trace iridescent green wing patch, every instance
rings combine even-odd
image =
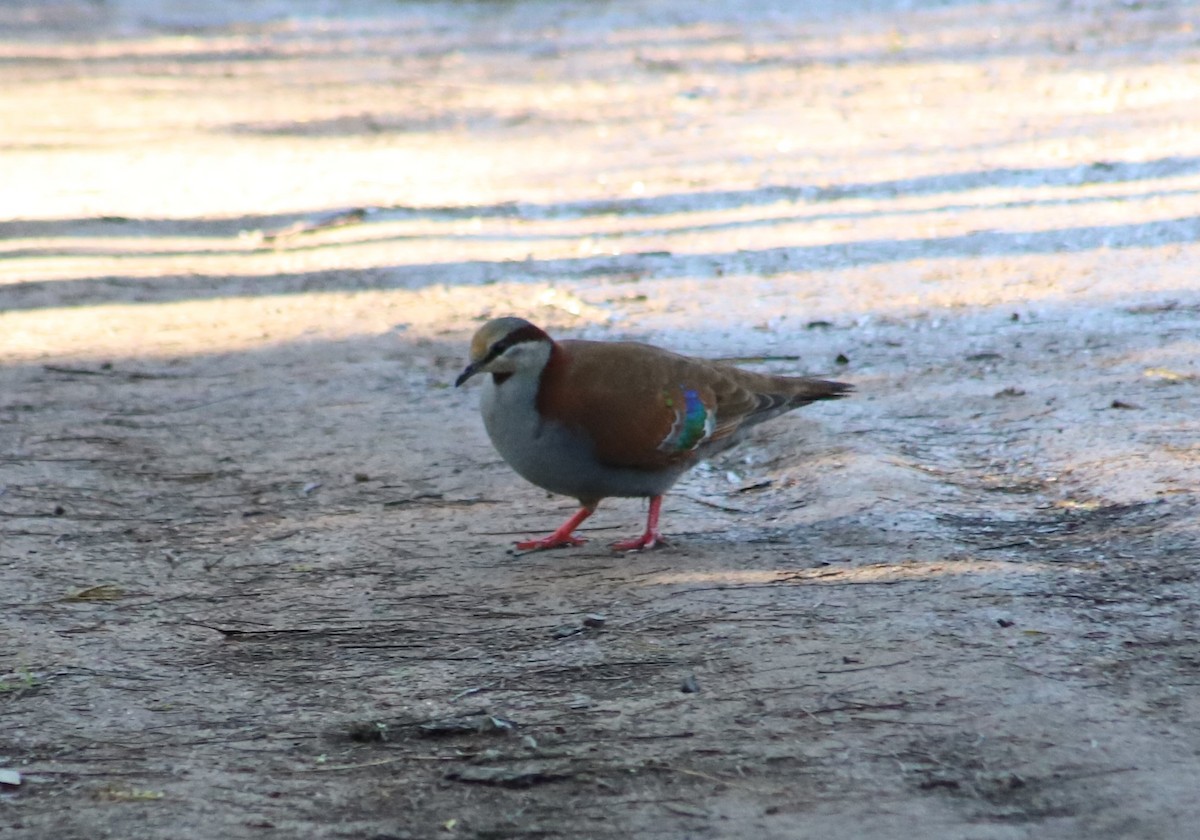
[[[682,402],[668,394],[664,395],[667,407],[675,411],[675,420],[671,429],[667,436],[658,446],[659,451],[682,452],[693,450],[711,436],[715,425],[715,412],[707,407],[696,390],[684,389]]]

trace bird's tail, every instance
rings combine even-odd
[[[770,377],[769,387],[764,387],[756,394],[758,405],[746,419],[748,425],[756,424],[817,401],[837,399],[847,396],[854,390],[854,386],[847,383],[808,377],[781,377]]]

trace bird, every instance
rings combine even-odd
[[[644,343],[553,339],[545,330],[520,317],[499,317],[482,324],[471,339],[468,364],[454,382],[457,388],[478,375],[486,375],[480,403],[485,429],[499,455],[525,480],[550,492],[576,499],[581,508],[549,536],[515,543],[523,551],[582,545],[585,541],[573,533],[607,497],[642,497],[650,499],[646,527],[641,536],[611,544],[615,551],[643,550],[666,543],[658,528],[663,497],[684,473],[706,458],[736,443],[749,427],[815,401],[842,398],[854,389],[850,384],[816,378],[762,374],[717,361],[690,357]]]

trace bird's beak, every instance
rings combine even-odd
[[[457,378],[455,381],[455,387],[459,387],[473,376],[481,371],[480,370],[477,364],[473,362],[467,366]]]

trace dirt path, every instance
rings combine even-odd
[[[1200,396],[1200,5],[1179,3],[777,3],[748,18],[737,3],[249,3],[0,3],[0,769],[20,772],[20,786],[0,784],[0,836],[19,838],[901,838],[1193,838],[1200,813],[1198,410]],[[517,312],[564,336],[641,339],[774,370],[830,373],[859,386],[853,399],[796,412],[683,482],[664,508],[671,548],[621,557],[602,547],[641,525],[637,502],[606,503],[584,548],[520,556],[507,549],[515,537],[550,530],[571,507],[519,482],[486,443],[471,390],[449,388],[480,320]]]

